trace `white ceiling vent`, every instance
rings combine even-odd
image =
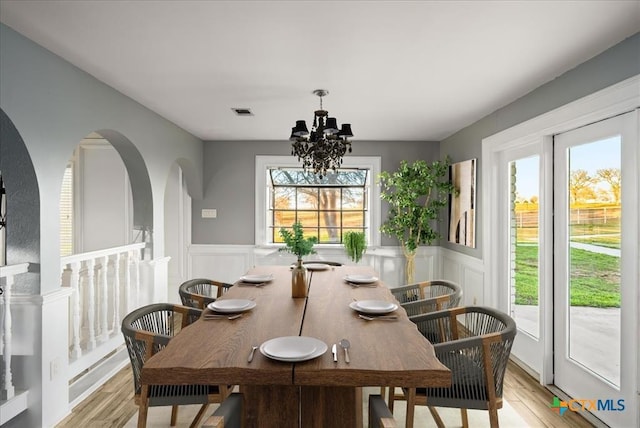
[[[253,114],[249,108],[232,108],[233,111],[239,116],[253,116]]]

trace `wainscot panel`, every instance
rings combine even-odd
[[[460,253],[446,249],[440,247],[440,257],[442,261],[442,278],[456,282],[461,285],[463,292],[462,305],[484,305],[491,306],[495,303],[486,294],[491,290],[485,290],[484,277],[484,264],[483,260],[479,259]]]
[[[295,262],[295,256],[287,253],[278,251],[278,247],[259,247],[243,245],[190,245],[188,256],[188,278],[203,277],[228,282],[234,282],[253,266],[262,265],[286,265]],[[397,247],[369,247],[359,264],[372,266],[379,273],[382,280],[390,287],[394,287],[405,284],[405,261],[401,248]],[[424,281],[442,277],[441,247],[425,246],[419,248],[416,255],[416,262],[415,281]],[[346,264],[355,264],[346,257],[344,249],[339,246],[325,248],[318,248],[316,254],[305,257],[305,260],[323,260],[340,262]],[[460,260],[471,259],[467,257]]]

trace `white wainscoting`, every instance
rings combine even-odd
[[[201,277],[232,283],[252,267],[262,265],[287,265],[295,261],[295,256],[282,252],[273,247],[267,248],[250,245],[190,245],[188,255],[187,279]],[[490,304],[484,284],[484,265],[482,260],[439,247],[423,246],[418,249],[415,262],[415,282],[433,279],[447,279],[457,282],[462,286],[464,293],[464,305],[479,304]],[[390,287],[394,287],[405,284],[405,260],[400,247],[377,247],[368,249],[359,264],[372,266],[380,275],[381,279]],[[307,260],[329,260],[349,264],[353,264],[346,256],[343,248],[337,247],[318,249],[318,253],[305,258]],[[173,284],[168,293],[177,295],[177,285]]]
[[[461,304],[465,306],[476,305],[480,305],[493,306],[490,296],[490,291],[484,283],[484,265],[483,260],[472,257],[444,248],[439,248],[440,257],[442,265],[442,278],[453,281],[461,285],[463,292],[463,298]]]

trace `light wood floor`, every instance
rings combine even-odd
[[[56,426],[59,428],[96,427],[122,427],[137,412],[137,407],[133,401],[133,385],[130,367],[126,367],[94,393],[74,408],[71,414]],[[550,406],[554,395],[540,385],[527,373],[513,363],[509,363],[505,381],[504,397],[531,427],[592,427],[592,425],[576,413],[568,411],[562,417],[550,410]]]

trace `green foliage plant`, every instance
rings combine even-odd
[[[301,260],[303,256],[316,253],[313,247],[318,241],[317,237],[313,236],[306,238],[305,239],[301,223],[295,222],[292,226],[293,231],[283,228],[281,228],[279,232],[285,244],[279,251],[285,251],[296,255],[299,260]]]
[[[364,232],[354,231],[347,231],[343,237],[343,244],[349,258],[356,263],[360,261],[363,255],[367,248],[366,239]]]
[[[423,160],[418,160],[411,164],[403,160],[397,170],[391,173],[384,171],[378,176],[381,187],[381,198],[389,203],[389,211],[387,220],[380,227],[381,232],[398,240],[402,248],[406,261],[406,275],[407,283],[413,283],[415,253],[419,245],[429,245],[441,236],[437,229],[437,224],[441,219],[441,212],[448,202],[448,195],[456,193],[456,189],[449,179],[449,168],[452,160],[448,157],[443,161],[436,161],[429,163]]]

